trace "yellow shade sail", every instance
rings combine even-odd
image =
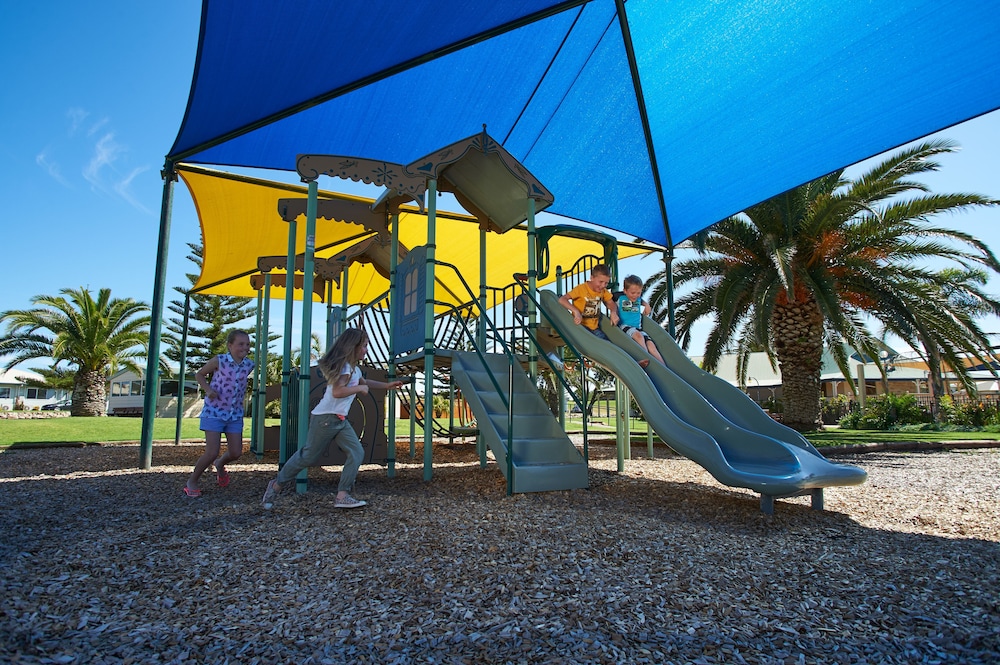
[[[279,211],[280,201],[307,197],[307,188],[182,164],[177,171],[189,190],[199,217],[203,244],[203,271],[190,291],[197,294],[255,297],[261,281],[258,260],[262,257],[286,257],[289,226]],[[347,304],[354,305],[370,303],[388,290],[389,249],[384,232],[380,239],[372,223],[371,199],[320,190],[318,198],[343,201],[342,210],[356,209],[362,224],[352,219],[316,219],[315,254],[318,263],[347,262]],[[477,296],[480,282],[480,233],[478,220],[467,215],[438,211],[436,218],[436,260],[453,265],[456,270],[439,267],[436,272],[435,298],[440,301],[458,305],[471,299],[457,272]],[[528,272],[528,241],[525,227],[517,227],[501,235],[487,232],[485,242],[486,284],[499,288],[512,283],[514,274]],[[539,285],[554,282],[556,265],[568,270],[583,255],[604,253],[600,245],[594,241],[556,236],[549,243],[551,272]],[[414,207],[402,210],[399,217],[400,260],[407,250],[427,243],[428,217]],[[619,244],[619,259],[663,249],[654,245],[625,244]],[[305,251],[305,215],[298,216],[296,251],[300,256]],[[344,302],[340,276],[333,279],[317,278],[332,285],[332,304]],[[280,286],[272,285],[272,298],[284,298],[284,262],[278,261],[282,267],[273,272],[281,275]],[[326,288],[315,287],[313,300],[321,300]],[[297,287],[295,298],[300,301],[303,292]],[[295,283],[301,287],[301,274]]]

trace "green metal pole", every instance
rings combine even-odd
[[[339,318],[338,335],[346,329],[347,325],[347,314],[349,303],[349,298],[348,294],[349,286],[349,278],[348,265],[342,269],[341,280],[342,292],[341,305],[339,313]]]
[[[506,479],[506,492],[508,496],[512,495],[514,491],[513,437],[513,410],[514,406],[513,397],[513,386],[514,358],[511,356],[508,371],[508,383],[507,387],[508,399],[507,422],[506,460],[505,461],[507,470]]]
[[[315,236],[318,192],[318,182],[313,180],[308,183],[308,190],[303,268],[303,291],[301,323],[301,345],[299,380],[298,426],[298,448],[303,447],[307,439],[310,413],[311,355]],[[308,469],[303,469],[296,478],[296,489],[299,494],[307,491]]]
[[[674,287],[672,271],[672,265],[674,258],[673,247],[668,247],[664,252],[663,259],[665,267],[664,275],[667,300],[668,326],[668,332],[672,338],[676,338],[674,303]]]
[[[480,305],[479,322],[477,334],[477,342],[482,353],[486,354],[486,324],[485,320],[487,303],[486,260],[487,225],[481,220],[479,228],[479,251],[480,273]],[[487,448],[485,439],[482,433],[482,428],[477,428],[477,435],[476,444],[481,468],[486,468],[488,465]]]
[[[262,319],[263,289],[257,289],[257,300],[254,339],[254,358],[255,362],[253,374],[253,390],[251,396],[251,426],[250,451],[257,453],[259,443],[258,423],[263,417],[259,407],[259,390],[262,379],[263,366],[261,362],[261,344],[262,338],[261,331]]]
[[[449,438],[449,443],[453,442],[454,422],[455,387],[454,382],[449,375]]]
[[[410,397],[409,428],[409,455],[411,459],[415,457],[415,443],[416,421],[416,381],[410,384]]]
[[[333,344],[335,337],[334,333],[335,327],[333,318],[334,308],[332,303],[333,293],[333,280],[326,281],[326,294],[325,298],[326,306],[326,340],[325,349],[329,349]]]
[[[175,430],[175,446],[180,443],[184,406],[186,366],[186,351],[188,334],[190,303],[190,294],[185,294],[183,324],[179,363],[178,400],[178,407],[176,415]]]
[[[530,297],[528,304],[529,354],[529,370],[533,385],[535,384],[538,372],[538,356],[539,350],[534,341],[537,337],[537,314],[535,305],[537,273],[536,262],[536,252],[537,236],[535,224],[535,200],[529,197],[528,202],[527,224],[528,256],[528,289]]]
[[[621,407],[622,399],[622,388],[621,381],[616,378],[615,382],[616,386],[615,396],[616,406],[616,420],[618,421],[616,429],[617,449],[617,468],[618,472],[624,471],[624,463],[626,455],[626,444],[623,439],[623,432],[624,426],[622,422],[622,411]]]
[[[631,460],[631,396],[627,385],[621,381],[622,402],[624,406],[622,410],[623,415],[621,421],[623,424],[625,451],[625,456],[626,460]]]
[[[287,442],[290,428],[288,410],[290,394],[292,339],[292,333],[294,302],[294,286],[297,224],[295,220],[288,221],[289,227],[286,272],[286,285],[283,342],[282,376],[281,391],[281,410],[279,460],[279,466],[284,464],[289,455]]]
[[[388,382],[394,381],[396,377],[396,372],[393,317],[392,310],[396,305],[395,294],[399,244],[398,227],[399,217],[397,213],[388,215],[387,223],[391,224],[390,267],[389,309],[390,313],[388,324]],[[387,478],[394,478],[396,474],[395,464],[396,460],[396,422],[397,398],[395,390],[390,390],[388,396],[387,466]]]
[[[267,272],[264,277],[262,322],[260,334],[260,351],[257,357],[260,368],[260,379],[257,390],[257,407],[260,417],[256,423],[258,438],[258,447],[257,451],[258,460],[262,459],[266,445],[266,403],[268,350],[271,280],[271,273]]]
[[[435,270],[437,181],[433,178],[428,180],[427,197],[427,253],[426,272],[424,366],[425,377],[424,382],[424,468],[423,477],[426,482],[432,479],[433,411],[432,407],[433,389],[434,351],[434,286]]]
[[[562,383],[557,381],[556,385],[559,397],[559,409],[560,415],[559,419],[561,428],[566,431],[566,422],[567,400],[566,391]],[[557,296],[561,297],[563,288],[563,276],[561,266],[557,266],[555,272],[556,280],[555,278]]]
[[[144,402],[141,431],[139,463],[141,469],[151,469],[151,460],[154,422],[159,380],[159,360],[164,298],[172,207],[173,184],[177,178],[173,162],[168,159],[161,174],[164,181],[162,197],[153,293],[151,310],[150,333],[146,372],[147,387]]]

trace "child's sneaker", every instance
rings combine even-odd
[[[562,371],[564,367],[564,363],[558,356],[555,352],[550,352],[546,357],[548,362],[553,369],[557,371]]]
[[[276,479],[272,479],[268,484],[262,499],[262,504],[265,509],[270,510],[273,506],[280,491],[276,486]]]
[[[359,508],[365,506],[367,502],[360,500],[358,500],[349,495],[348,495],[343,498],[336,498],[335,507],[339,509],[348,509]]]

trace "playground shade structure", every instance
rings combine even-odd
[[[772,420],[738,388],[696,367],[669,336],[651,319],[645,318],[644,327],[660,350],[666,366],[659,364],[640,346],[603,317],[601,327],[609,337],[609,341],[599,339],[582,326],[576,325],[551,291],[542,290],[540,301],[548,323],[578,351],[604,366],[628,387],[642,410],[645,419],[663,441],[677,452],[701,465],[723,484],[760,492],[763,510],[770,513],[774,498],[809,492],[813,495],[814,507],[822,508],[822,487],[856,485],[865,482],[866,473],[857,467],[829,462],[800,434]],[[644,371],[637,362],[643,359],[651,361]]]
[[[172,162],[293,170],[299,153],[345,155],[402,163],[485,129],[556,195],[549,212],[602,225],[662,245],[673,245],[726,217],[799,184],[1000,107],[1000,15],[994,3],[979,0],[870,2],[865,0],[815,0],[808,2],[613,0],[513,0],[498,2],[384,0],[379,2],[300,0],[292,5],[265,0],[204,0],[198,52],[185,116],[167,160]]]

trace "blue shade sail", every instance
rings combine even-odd
[[[550,212],[587,221],[663,245],[674,244],[728,216],[801,183],[1000,107],[1000,2],[929,2],[709,0],[635,0],[462,2],[458,0],[361,2],[313,0],[277,4],[268,0],[205,0],[198,57],[185,119],[168,159],[190,163],[293,170],[297,153],[349,155],[405,163],[485,128],[556,196]]]

